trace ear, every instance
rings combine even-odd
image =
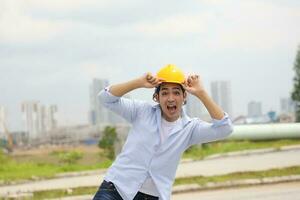
[[[153,99],[155,102],[159,102],[159,95],[156,93],[153,94]]]
[[[184,106],[187,102],[186,97],[187,99],[187,94],[186,90],[183,94],[183,104]]]

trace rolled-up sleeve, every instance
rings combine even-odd
[[[190,145],[201,143],[205,143],[220,140],[225,138],[230,135],[233,131],[233,126],[231,121],[227,113],[224,113],[224,117],[221,120],[213,119],[211,123],[206,122],[199,119],[196,119],[195,126],[192,132],[192,135],[190,141]]]
[[[98,96],[99,100],[103,106],[116,113],[131,123],[136,119],[139,111],[143,105],[145,103],[138,101],[122,97],[119,97],[115,96],[109,92],[109,87],[106,87],[106,88],[99,92]]]

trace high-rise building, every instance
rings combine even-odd
[[[295,113],[296,111],[296,102],[294,101],[290,98],[281,98],[280,101],[280,109],[281,113]]]
[[[6,117],[5,110],[4,106],[1,106],[0,104],[0,138],[4,138],[5,137],[5,133],[4,133],[5,131],[3,125],[6,121]]]
[[[96,125],[97,124],[113,124],[124,123],[124,119],[122,118],[118,115],[112,112],[106,108],[101,104],[99,100],[98,95],[101,90],[109,85],[109,81],[105,79],[96,79],[96,78],[92,80],[92,84],[90,86],[90,107],[89,118],[90,124]],[[127,97],[128,99],[128,96],[124,96]]]
[[[262,116],[262,106],[261,102],[252,101],[248,103],[248,117],[258,117]]]
[[[91,124],[95,125],[101,123],[109,123],[109,119],[108,110],[103,106],[101,104],[98,97],[98,93],[104,88],[107,87],[109,83],[108,80],[103,79],[105,80],[97,79],[96,78],[92,80],[92,84],[90,86],[90,107],[89,120]]]
[[[202,117],[204,110],[204,108],[202,104],[199,99],[196,96],[189,94],[187,96],[187,102],[185,106],[185,109],[187,113],[190,117],[198,117],[198,118]]]
[[[23,114],[23,118],[24,124],[25,132],[28,132],[29,138],[37,138],[40,131],[41,131],[40,124],[39,111],[38,107],[39,103],[38,101],[26,101],[21,104],[21,109]]]
[[[57,126],[57,122],[56,122],[54,114],[57,112],[57,106],[55,105],[48,106],[42,105],[37,101],[26,101],[21,104],[21,108],[23,115],[24,126],[25,130],[28,134],[30,139],[34,139],[39,137],[44,133],[51,130]]]
[[[53,130],[51,129],[57,128],[57,121],[55,115],[55,114],[57,111],[58,110],[56,105],[51,105],[47,107],[46,108],[46,117],[45,130],[48,131]]]
[[[211,91],[212,97],[217,104],[226,112],[228,113],[231,118],[233,118],[232,101],[232,97],[230,81],[213,81],[211,84]]]

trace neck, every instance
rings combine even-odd
[[[177,118],[178,120],[180,116],[179,116],[172,118],[167,117],[165,114],[162,114],[162,116],[165,120],[169,122],[173,122],[177,120]]]

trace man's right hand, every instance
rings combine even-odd
[[[152,88],[157,86],[162,83],[163,79],[158,78],[154,76],[150,73],[147,73],[141,77],[137,78],[133,80],[122,83],[111,85],[109,89],[110,93],[114,95],[115,96],[122,96],[127,93],[135,89],[142,88]]]
[[[140,79],[142,86],[142,87],[147,88],[153,88],[157,86],[163,82],[163,79],[157,77],[152,75],[149,71],[148,73],[147,73],[140,78]]]

